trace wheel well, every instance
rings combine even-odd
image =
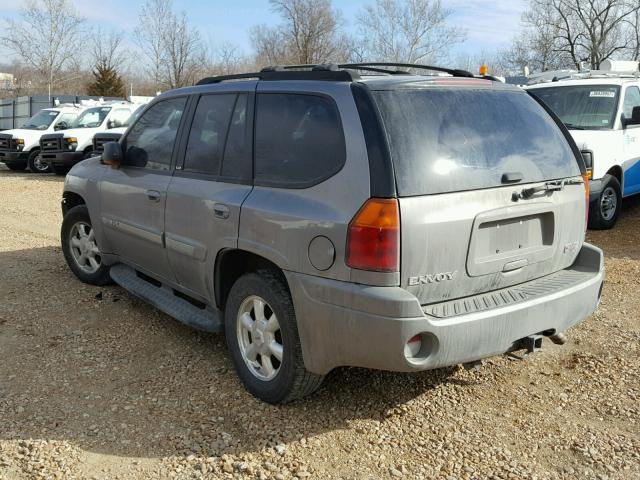
[[[80,195],[73,192],[63,192],[63,199],[62,204],[63,216],[67,211],[76,206],[86,204],[84,200]]]
[[[623,172],[621,167],[616,165],[616,166],[612,167],[607,173],[608,174],[614,176],[619,182],[622,187],[623,179]]]
[[[218,254],[216,261],[214,276],[216,304],[222,310],[224,309],[228,295],[234,283],[245,273],[254,272],[261,269],[272,269],[282,273],[282,271],[277,265],[263,257],[243,250],[224,250]],[[282,276],[286,285],[286,280],[283,273]]]

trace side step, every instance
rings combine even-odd
[[[112,266],[110,270],[110,276],[116,283],[134,295],[151,304],[155,307],[187,325],[198,330],[209,332],[220,333],[224,328],[220,311],[211,307],[199,308],[186,300],[174,294],[173,288],[163,286],[157,286],[139,276],[135,269],[120,263]]]

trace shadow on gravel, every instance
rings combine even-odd
[[[316,394],[287,406],[271,406],[254,399],[241,386],[231,365],[222,336],[195,332],[129,295],[118,287],[94,287],[81,284],[68,271],[59,248],[51,247],[0,253],[0,350],[3,360],[0,377],[0,440],[34,439],[65,440],[87,450],[121,456],[157,457],[194,454],[216,456],[226,453],[254,452],[305,437],[309,441],[325,432],[346,428],[357,419],[382,419],[403,414],[403,405],[447,382],[465,383],[451,377],[454,368],[414,374],[401,374],[345,368],[332,372]]]
[[[64,176],[51,173],[45,174],[41,174],[33,173],[27,169],[20,171],[13,171],[8,169],[4,164],[0,164],[0,179],[5,178],[23,178],[31,180],[36,180],[49,182],[50,181],[55,181],[60,182],[64,181]]]
[[[640,195],[637,195],[623,200],[622,209],[620,216],[614,228],[610,230],[589,230],[587,233],[587,241],[592,243],[603,249],[605,253],[605,257],[618,258],[628,258],[634,260],[640,260]]]

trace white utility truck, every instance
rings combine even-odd
[[[623,198],[640,193],[640,74],[638,62],[626,62],[604,61],[598,71],[570,71],[548,72],[530,77],[528,91],[540,99],[556,114],[569,130],[583,156],[590,178],[590,201],[589,228],[606,229],[613,227],[619,215]]]

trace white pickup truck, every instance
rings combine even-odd
[[[28,167],[34,172],[43,173],[50,171],[49,165],[41,161],[40,140],[43,135],[67,129],[85,107],[77,105],[68,105],[67,104],[41,110],[28,120],[24,125],[17,129],[6,130],[0,133],[0,163],[4,163],[10,170],[23,170]]]
[[[637,62],[616,62],[606,61],[599,71],[581,72],[559,72],[551,78],[538,77],[541,82],[525,88],[540,99],[559,117],[569,130],[583,156],[590,178],[590,201],[589,228],[608,229],[614,226],[619,214],[623,198],[640,193],[640,73]]]
[[[111,101],[85,110],[74,120],[69,129],[61,133],[55,133],[42,136],[40,140],[42,156],[42,161],[48,163],[56,174],[65,174],[75,164],[93,155],[93,137],[98,132],[126,127],[131,116],[141,105],[125,101]]]

